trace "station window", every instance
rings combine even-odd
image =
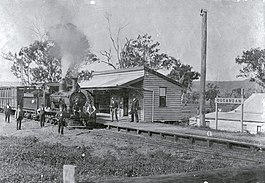
[[[166,101],[168,100],[166,100],[167,88],[165,87],[160,87],[159,90],[159,106],[162,107],[166,107],[167,105]]]

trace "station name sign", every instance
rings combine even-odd
[[[215,98],[215,103],[220,103],[235,104],[243,104],[244,103],[244,99],[240,98]]]

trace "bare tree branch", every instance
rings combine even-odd
[[[99,61],[105,63],[110,66],[114,68],[116,71],[116,67],[111,63],[104,61]]]
[[[107,21],[107,28],[109,32],[110,38],[111,41],[113,46],[116,53],[117,59],[120,66],[122,65],[121,61],[120,52],[121,54],[120,49],[120,34],[123,29],[129,25],[127,24],[125,24],[119,27],[118,30],[116,39],[115,40],[111,30],[111,21],[110,23],[111,14],[110,14],[106,12],[104,16]]]
[[[115,69],[116,69],[115,65],[111,62],[112,55],[111,54],[111,49],[110,47],[109,51],[103,50],[100,51],[101,55],[102,55],[107,58],[107,61],[99,61],[105,63],[114,68]]]
[[[44,24],[44,19],[41,17],[34,16],[34,17],[29,28],[30,32],[31,30],[33,34],[38,40],[42,41],[45,41],[47,38],[47,29]]]
[[[101,55],[102,55],[107,58],[107,61],[110,62],[112,57],[111,53],[111,49],[109,49],[109,51],[102,50],[100,51]]]

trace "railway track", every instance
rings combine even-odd
[[[103,134],[108,136],[111,137],[111,136],[119,139],[126,140],[130,139],[130,141],[141,143],[145,143],[151,145],[159,147],[163,146],[164,147],[169,148],[178,152],[193,152],[210,155],[213,155],[228,159],[244,161],[245,162],[249,162],[257,164],[264,164],[265,162],[265,154],[264,152],[254,151],[243,149],[227,149],[220,147],[213,147],[209,148],[199,144],[191,144],[187,143],[184,141],[180,141],[176,142],[171,139],[160,139],[162,138],[158,136],[156,137],[152,137],[141,135],[134,133],[122,131],[118,131],[107,129],[102,129],[104,130],[96,131],[91,131],[90,133],[97,135],[101,135]]]

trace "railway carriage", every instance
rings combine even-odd
[[[16,109],[18,104],[22,104],[23,103],[24,87],[22,86],[1,86],[0,89],[0,110],[3,111],[8,102],[12,109],[12,113],[14,113]]]

